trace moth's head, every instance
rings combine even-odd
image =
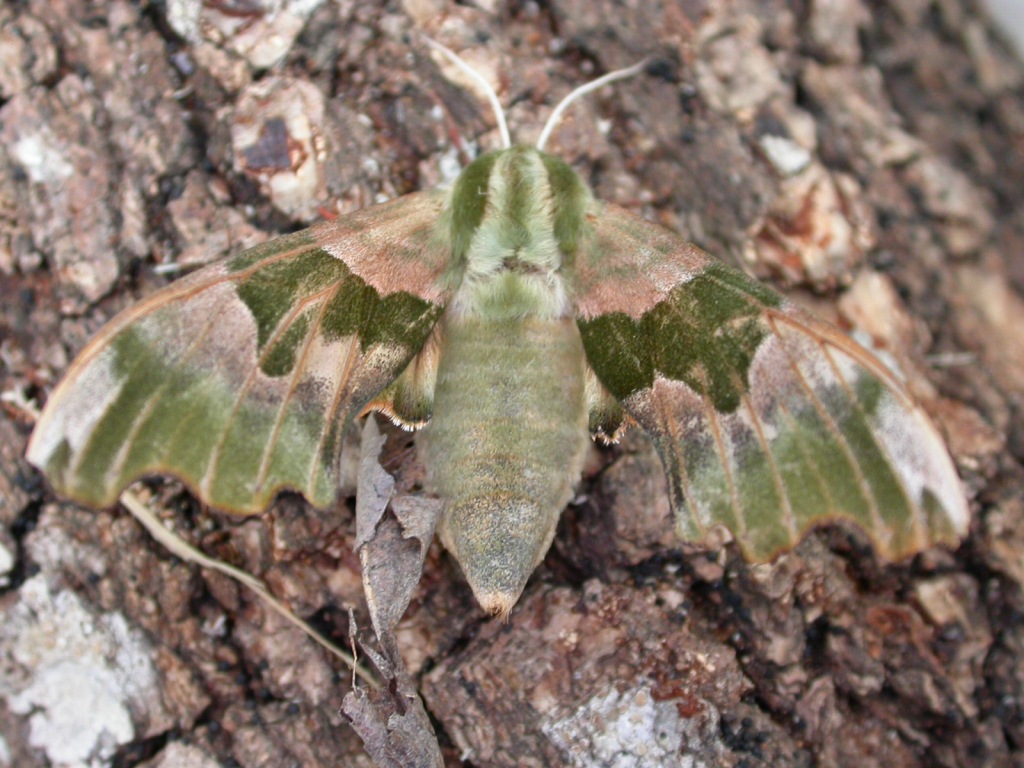
[[[531,147],[519,146],[486,154],[470,164],[462,173],[451,190],[445,224],[452,246],[453,263],[470,274],[485,276],[504,270],[547,272],[557,271],[574,257],[592,194],[580,176],[562,160]]]
[[[608,73],[571,91],[553,110],[533,147],[513,146],[503,109],[496,93],[487,80],[452,51],[434,40],[424,37],[424,42],[477,83],[492,106],[504,149],[481,156],[464,170],[454,185],[447,210],[441,221],[440,239],[451,244],[451,277],[456,283],[467,273],[492,274],[495,269],[492,249],[515,251],[509,258],[526,268],[556,270],[574,258],[582,228],[584,211],[591,198],[590,191],[577,174],[564,162],[544,152],[546,144],[565,111],[578,99],[609,83],[640,74],[647,65],[646,59],[630,67]],[[498,261],[506,260],[507,252]]]

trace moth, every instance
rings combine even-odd
[[[29,442],[28,458],[62,495],[94,508],[112,505],[126,485],[147,474],[174,474],[210,507],[245,515],[259,513],[284,489],[300,492],[317,508],[335,504],[343,429],[361,415],[378,410],[419,435],[429,486],[445,504],[438,532],[486,611],[507,615],[552,541],[560,514],[574,492],[591,438],[611,443],[632,423],[649,434],[663,462],[679,536],[699,540],[711,526],[725,525],[748,557],[761,562],[795,545],[809,527],[844,520],[866,530],[882,554],[897,558],[938,543],[955,544],[966,532],[970,518],[955,468],[937,431],[894,374],[864,348],[736,269],[730,268],[672,232],[595,197],[576,170],[542,150],[552,127],[572,99],[626,72],[614,73],[572,93],[554,112],[536,147],[512,146],[500,107],[495,107],[505,146],[468,164],[450,189],[414,193],[260,245],[182,278],[114,318],[81,353],[51,396]]]

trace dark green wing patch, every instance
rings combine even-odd
[[[754,355],[768,332],[761,315],[763,307],[779,306],[779,297],[724,265],[712,265],[699,275],[671,290],[667,297],[637,319],[619,311],[578,321],[588,360],[607,389],[621,401],[634,393],[651,387],[657,374],[685,383],[695,391],[706,393],[717,410],[724,413],[735,412],[747,387],[747,375]]]

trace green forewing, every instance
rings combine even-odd
[[[147,473],[169,473],[180,477],[213,507],[244,513],[260,512],[280,489],[298,490],[318,506],[328,506],[336,495],[336,461],[342,427],[399,374],[426,341],[443,308],[444,295],[435,285],[447,261],[433,234],[438,208],[433,195],[411,195],[392,203],[273,241],[205,269],[162,290],[112,321],[79,357],[43,413],[29,446],[29,460],[44,469],[59,493],[94,506],[110,505],[129,482]]]
[[[794,545],[809,527],[836,519],[850,520],[868,532],[884,554],[896,558],[938,541],[953,543],[963,535],[969,518],[956,474],[939,436],[899,383],[873,356],[832,328],[805,315],[760,284],[713,259],[681,239],[610,206],[601,206],[577,258],[577,318],[589,364],[598,378],[651,437],[664,462],[681,535],[697,539],[713,524],[729,527],[748,556],[762,561]]]

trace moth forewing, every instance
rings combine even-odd
[[[424,344],[443,309],[445,294],[439,283],[445,262],[437,257],[431,231],[436,220],[436,195],[414,195],[347,218],[274,240],[206,268],[159,291],[112,320],[74,362],[43,411],[28,447],[28,459],[45,472],[59,493],[92,506],[109,506],[127,484],[146,474],[168,473],[179,477],[212,507],[244,514],[261,512],[281,489],[297,490],[319,507],[332,505],[336,494],[336,465],[343,426],[400,373]]]
[[[937,433],[899,382],[875,357],[835,329],[811,318],[762,285],[716,261],[675,235],[607,206],[577,260],[581,332],[589,363],[602,383],[652,437],[666,467],[672,502],[683,537],[700,538],[712,524],[726,525],[749,557],[763,561],[794,545],[808,528],[836,520],[854,522],[870,535],[884,555],[897,558],[939,542],[953,544],[966,533],[969,516],[956,471]],[[607,297],[613,287],[603,274],[621,275],[633,269],[628,301]],[[599,297],[614,308],[601,313]]]

